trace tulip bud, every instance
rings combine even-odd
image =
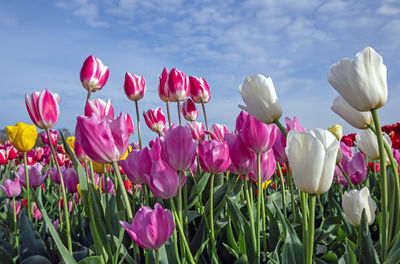
[[[92,99],[87,100],[85,107],[85,111],[84,115],[90,118],[93,114],[97,114],[102,119],[106,116],[108,116],[113,119],[114,117],[114,109],[110,98],[106,103],[104,100],[98,98]]]
[[[165,116],[162,111],[161,107],[157,107],[157,108],[153,110],[151,109],[146,112],[143,112],[143,114],[145,121],[147,125],[152,131],[160,134],[166,125],[166,120]]]
[[[7,164],[8,160],[8,158],[7,151],[3,149],[0,149],[0,165],[5,164]]]
[[[211,139],[215,140],[219,142],[223,142],[225,133],[226,134],[227,132],[228,134],[228,130],[224,124],[213,124],[211,127],[210,131],[205,131],[205,134],[207,134],[211,136]]]
[[[168,71],[165,67],[159,77],[159,82],[158,91],[160,99],[165,102],[170,101],[170,95],[168,87],[168,81],[167,83],[168,77]]]
[[[243,142],[240,136],[228,133],[226,133],[224,140],[228,143],[229,149],[229,155],[231,159],[231,163],[228,170],[237,175],[246,175],[252,171],[256,162],[256,154],[246,147],[246,146]]]
[[[190,122],[191,121],[195,121],[198,117],[199,111],[196,107],[195,103],[189,98],[183,103],[182,108],[182,112],[185,119]]]
[[[172,102],[182,101],[186,100],[189,95],[190,97],[190,83],[189,79],[183,72],[178,70],[174,67],[168,74],[168,81],[167,79],[168,84],[169,98]]]
[[[373,160],[377,160],[380,158],[379,151],[377,136],[372,131],[368,129],[369,130],[364,130],[357,133],[355,139],[355,143],[360,150],[370,159]],[[383,139],[387,142],[390,147],[391,145],[391,141],[389,137],[385,132],[383,135]],[[387,159],[388,161],[388,159],[387,155],[385,155]]]
[[[140,150],[135,150],[129,153],[126,159],[118,162],[119,164],[124,170],[131,181],[136,184],[142,184],[146,183],[146,175],[150,174],[152,162],[150,156],[148,148],[147,147]]]
[[[331,107],[331,110],[341,117],[348,123],[352,126],[359,129],[367,129],[369,124],[373,124],[373,118],[371,112],[361,112],[355,109],[348,103],[340,95],[335,98]]]
[[[108,79],[109,75],[109,71],[108,67],[103,64],[101,60],[91,55],[84,62],[80,72],[80,79],[84,88],[89,91],[94,92],[103,88]]]
[[[49,131],[50,137],[50,141],[53,146],[56,146],[57,144],[58,138],[59,140],[59,135],[57,131],[50,129]],[[42,141],[45,145],[49,145],[49,142],[48,137],[46,132],[42,133],[40,135]]]
[[[36,146],[35,151],[34,157],[35,161],[40,162],[42,159],[44,155],[44,149],[41,147],[37,147]]]
[[[267,181],[271,178],[275,171],[276,167],[276,162],[273,151],[271,148],[270,150],[265,152],[261,154],[260,160],[261,168],[260,166],[261,172],[261,182],[264,182],[263,183]],[[258,182],[258,171],[257,162],[254,162],[253,169],[251,173],[249,173],[249,177],[255,182]]]
[[[354,189],[349,192],[345,192],[342,199],[342,204],[343,210],[349,223],[355,226],[359,226],[361,221],[362,213],[363,209],[365,209],[365,213],[367,218],[368,224],[371,225],[375,219],[375,215],[376,205],[375,201],[371,198],[369,190],[366,186],[363,189],[359,190]]]
[[[336,137],[338,141],[340,141],[343,135],[343,133],[342,126],[341,126],[337,124],[335,125],[334,125],[328,128],[328,132],[329,131]]]
[[[187,124],[188,127],[190,128],[192,137],[193,139],[199,142],[203,142],[205,138],[204,127],[203,123],[202,123],[195,121],[194,122],[188,123]]]
[[[209,140],[199,144],[199,161],[201,166],[205,171],[210,173],[217,174],[221,173],[226,170],[231,163],[231,160],[229,154],[229,148],[227,142],[223,142],[221,143],[217,141],[213,140]]]
[[[60,112],[59,109],[59,96],[57,93],[53,93],[47,89],[43,90],[45,91],[39,92],[35,92],[30,95],[26,94],[25,97],[25,103],[30,117],[34,124],[38,127],[42,129],[48,129],[52,128],[57,124],[59,117]]]
[[[13,160],[17,157],[17,153],[18,151],[13,145],[9,145],[8,147],[7,145],[7,150],[8,160]]]
[[[128,113],[120,113],[120,116],[119,114],[118,119],[123,118],[121,119],[125,120],[128,130],[128,136],[131,137],[134,133],[134,125],[133,121]]]
[[[190,95],[194,102],[199,103],[207,103],[209,102],[211,98],[210,93],[210,89],[207,83],[203,77],[198,78],[194,76],[190,76],[189,78],[190,82]]]
[[[146,90],[146,86],[145,79],[141,76],[136,76],[135,74],[131,74],[127,72],[126,72],[125,76],[124,89],[127,96],[129,100],[136,101],[142,99]]]

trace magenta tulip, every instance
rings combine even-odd
[[[203,123],[202,123],[195,121],[193,122],[185,124],[190,128],[192,137],[195,140],[199,142],[203,142],[205,139],[205,135],[204,131],[205,129]]]
[[[3,164],[7,164],[8,160],[8,158],[7,151],[3,149],[0,149],[0,165]]]
[[[242,110],[239,114],[237,118],[236,119],[236,125],[235,129],[236,133],[240,133],[242,129],[244,123],[246,119],[249,114],[246,112]]]
[[[198,78],[194,76],[190,76],[189,78],[191,87],[190,90],[190,95],[194,102],[199,103],[207,103],[210,101],[211,97],[210,93],[210,89],[207,83],[203,77]]]
[[[231,159],[231,164],[228,168],[228,170],[237,175],[246,175],[252,171],[256,162],[256,154],[246,147],[246,146],[243,142],[240,136],[228,133],[225,136],[225,140],[228,144],[229,148],[229,155]]]
[[[150,207],[145,206],[141,207],[134,217],[132,224],[126,222],[120,221],[121,226],[123,227],[135,242],[137,244],[141,247],[147,249],[158,249],[167,241],[174,231],[175,227],[172,213],[167,209],[163,209],[160,204],[156,203],[153,211]]]
[[[286,146],[286,138],[283,133],[279,130],[277,130],[278,135],[277,136],[275,143],[273,146],[274,154],[277,161],[277,162],[284,163],[288,161],[285,150]],[[303,132],[306,130],[301,126],[296,117],[293,118],[293,120],[287,117],[285,118],[286,128],[286,132],[288,132],[293,129],[298,131]]]
[[[142,112],[146,123],[149,128],[154,132],[161,134],[163,130],[166,125],[166,120],[165,116],[162,111],[161,107],[157,107],[157,108],[153,110],[151,109],[146,112]]]
[[[170,101],[170,95],[168,87],[168,81],[167,83],[168,77],[168,71],[165,67],[159,77],[159,82],[158,91],[160,99],[165,102]]]
[[[8,160],[14,160],[17,156],[18,151],[14,146],[10,145],[8,145],[6,149],[7,151]]]
[[[22,208],[22,202],[18,201],[15,201],[15,208],[16,214],[17,216]],[[14,212],[14,202],[8,203],[7,201],[5,204],[8,209],[9,205],[11,208],[9,208],[13,211],[11,212]]]
[[[108,163],[119,160],[125,153],[129,143],[128,130],[125,120],[121,118],[115,120],[108,117],[106,117],[102,120],[98,115],[94,114],[92,117],[80,116],[77,119],[77,123],[75,131],[75,139],[79,144],[87,155],[93,160],[100,163]]]
[[[77,190],[77,184],[79,183],[78,178],[78,176],[76,172],[73,168],[66,168],[62,173],[64,182],[66,189],[69,193],[75,193]]]
[[[101,60],[91,55],[85,60],[81,69],[80,74],[80,79],[82,84],[85,89],[89,91],[94,92],[103,88],[107,81],[109,76],[109,71],[108,67],[103,64]]]
[[[224,124],[213,124],[210,131],[206,131],[204,132],[212,137],[210,138],[219,142],[223,142],[224,138],[224,135],[229,132]]]
[[[196,107],[195,103],[189,98],[183,103],[182,108],[182,113],[185,119],[190,122],[195,121],[198,117],[199,111]]]
[[[261,182],[265,182],[269,180],[271,178],[275,171],[276,167],[276,162],[273,151],[272,149],[262,153],[260,158],[261,170]],[[254,165],[253,169],[251,173],[249,173],[249,177],[255,182],[259,181],[258,180],[257,162],[255,162]]]
[[[34,158],[37,162],[41,162],[44,156],[44,149],[41,147],[36,147],[35,149]]]
[[[276,125],[268,125],[259,121],[252,116],[248,114],[242,128],[241,136],[244,143],[247,147],[257,154],[265,152],[272,148],[275,142],[278,133]]]
[[[78,140],[74,140],[74,150],[76,157],[80,160],[78,161],[85,162],[90,161],[90,159],[86,154],[82,148],[77,141]]]
[[[42,176],[41,171],[43,166],[39,163],[35,163],[34,165],[28,165],[29,184],[32,188],[36,188],[40,186],[44,181],[46,179],[46,175]],[[25,187],[26,187],[26,185],[25,168],[23,164],[19,164],[17,168],[17,176],[21,184]]]
[[[229,154],[229,148],[227,142],[223,142],[221,143],[215,140],[210,140],[199,144],[199,161],[201,166],[204,171],[209,172],[213,174],[218,174],[224,172],[228,167],[232,163]]]
[[[364,156],[358,151],[355,155],[349,156],[344,154],[340,163],[340,164],[350,179],[351,183],[355,185],[362,183],[366,179],[367,175],[367,165]],[[334,179],[337,183],[339,177],[340,184],[345,185],[349,185],[348,181],[341,171],[337,165],[335,171],[335,175]]]
[[[393,149],[393,154],[394,158],[399,165],[400,163],[400,151],[396,149],[394,151]]]
[[[133,183],[138,184],[142,184],[146,183],[147,175],[149,175],[152,167],[152,162],[150,158],[149,150],[147,147],[140,150],[134,150],[128,154],[125,160],[120,160],[118,163],[123,169],[127,176]]]
[[[34,201],[33,206],[33,215],[32,215],[34,219],[40,220],[42,219],[42,215],[38,207],[37,206],[37,205]]]
[[[57,142],[59,138],[59,135],[57,131],[50,129],[49,131],[50,137],[50,141],[53,146],[57,146]],[[42,141],[45,145],[49,145],[49,143],[47,133],[41,133],[40,136]]]
[[[162,146],[165,157],[165,161],[167,161],[171,167],[178,171],[184,171],[189,169],[193,163],[196,156],[196,145],[193,140],[191,134],[189,127],[179,126],[175,127],[170,127],[166,133]]]
[[[126,72],[125,76],[124,89],[125,92],[129,100],[136,101],[142,99],[146,90],[146,86],[145,79],[141,76],[137,76],[137,75]]]
[[[50,168],[46,170],[45,174],[46,176],[49,175],[51,179],[52,179],[54,183],[59,184],[60,184],[60,180],[56,165],[52,168]],[[64,167],[66,166],[60,166],[60,170],[62,175],[66,168]]]
[[[20,195],[21,191],[20,183],[18,178],[13,179],[15,180],[7,179],[5,179],[4,182],[4,186],[0,184],[0,188],[6,193],[7,197],[11,198],[12,197],[16,197]]]
[[[26,94],[25,97],[25,103],[30,117],[34,124],[38,127],[42,129],[48,129],[52,128],[57,124],[59,117],[60,112],[59,109],[59,96],[57,93],[53,93],[47,89],[43,90],[45,91],[39,92],[35,92],[30,95]]]
[[[178,70],[174,67],[168,74],[168,88],[170,101],[174,102],[187,100],[186,99],[190,96],[190,83],[189,79],[183,72]]]
[[[98,98],[92,99],[87,100],[85,107],[85,111],[84,115],[90,118],[93,114],[97,114],[101,119],[106,116],[108,116],[113,119],[114,117],[114,109],[110,98],[106,103],[104,100]]]
[[[134,133],[134,125],[133,121],[128,113],[120,113],[120,116],[119,114],[118,119],[123,118],[121,119],[125,120],[128,130],[128,136],[131,137]]]

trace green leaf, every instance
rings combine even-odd
[[[14,264],[14,260],[13,262],[12,257],[3,247],[0,247],[0,259],[2,264]]]
[[[197,191],[196,187],[194,183],[189,193],[188,202],[189,200],[188,207],[189,208],[191,208],[198,200],[198,191],[201,195],[207,185],[208,181],[210,177],[210,173],[204,173],[200,178],[197,182],[197,186],[198,190]],[[203,202],[201,201],[200,201],[201,203]]]
[[[32,256],[23,260],[20,264],[51,264],[50,260],[40,255],[34,255],[36,256]]]
[[[370,264],[368,263],[375,264],[380,263],[380,261],[377,253],[374,247],[373,242],[371,238],[368,222],[367,215],[366,217],[365,209],[363,209],[359,230],[358,243],[359,243],[360,253],[361,257],[364,262],[365,263]]]
[[[345,248],[345,253],[339,260],[339,264],[358,264],[356,255],[347,242],[346,241]]]
[[[80,261],[79,264],[98,264],[103,262],[101,257],[99,256],[90,256],[92,257],[88,257]]]

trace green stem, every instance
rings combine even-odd
[[[262,217],[262,229],[263,247],[263,251],[266,252],[267,252],[267,247],[266,230],[266,220],[265,205],[263,192],[264,192],[263,188],[261,188],[261,199]]]
[[[210,131],[209,130],[208,124],[206,111],[205,107],[205,103],[202,101],[201,105],[202,104],[203,113],[206,127],[206,131]]]
[[[320,195],[318,195],[317,198],[321,213],[321,216],[322,220],[325,220],[324,213],[324,208],[321,202]]]
[[[104,176],[105,197],[106,204],[106,208],[107,226],[108,226],[111,243],[110,242],[111,246],[112,252],[115,252],[116,248],[116,246],[113,237],[113,231],[111,221],[111,215],[109,206],[108,191],[107,173],[105,173]],[[101,177],[100,180],[101,182]]]
[[[30,186],[29,177],[27,161],[27,152],[25,152],[23,153],[24,163],[25,172],[26,182],[27,200],[28,218],[29,216],[30,221],[32,221],[32,212],[30,198]]]
[[[180,258],[178,246],[178,238],[177,233],[175,228],[173,234],[174,249],[177,262],[179,264],[181,263]],[[169,199],[170,203],[171,209],[174,210],[173,208],[175,208],[173,199],[171,198]]]
[[[280,119],[277,119],[273,121],[278,127],[285,137],[285,138],[287,137],[287,133],[285,128],[283,126],[279,120]]]
[[[137,122],[137,129],[138,135],[139,145],[140,151],[142,148],[141,134],[140,127],[140,122],[138,105],[138,101],[136,99],[135,101],[136,112]]]
[[[308,247],[308,254],[307,264],[312,264],[313,253],[314,239],[314,235],[315,215],[315,207],[316,195],[312,194],[311,195],[310,200],[309,219],[309,227],[308,234],[309,232]]]
[[[281,185],[282,198],[283,208],[283,212],[285,217],[287,216],[286,203],[285,186],[285,185],[284,181],[283,176],[279,162],[275,163],[277,164],[279,174]]]
[[[125,203],[127,213],[128,217],[128,222],[132,222],[133,217],[128,195],[127,194],[126,190],[123,183],[122,178],[120,174],[118,166],[117,161],[113,161],[112,163],[117,179],[118,182],[122,192]]]
[[[351,189],[354,189],[354,185],[352,184],[351,180],[340,164],[341,163],[337,163],[337,165],[341,171],[342,173],[345,177]],[[340,180],[339,183],[340,185]]]
[[[303,250],[303,263],[307,263],[306,262],[308,258],[307,256],[308,252],[307,248],[308,242],[308,220],[307,222],[308,217],[308,213],[307,208],[308,210],[307,201],[307,197],[305,193],[301,192],[300,193],[301,204],[302,214],[302,230]]]
[[[16,214],[16,204],[15,197],[13,197],[13,212],[14,220],[13,218],[14,222],[14,230],[15,234],[16,244],[17,252],[19,248],[18,233],[17,221]]]
[[[256,238],[257,248],[256,246],[257,252],[257,263],[261,263],[260,254],[261,256],[260,247],[260,237],[259,239],[260,231],[260,219],[261,205],[261,201],[262,197],[261,196],[262,192],[261,171],[261,165],[260,160],[261,154],[259,153],[257,153],[257,177],[258,181],[257,204],[256,226]]]
[[[180,102],[178,99],[177,103],[177,107],[179,120],[179,125],[182,125],[181,112],[180,106]]]
[[[249,215],[250,226],[251,230],[251,234],[253,243],[253,247],[257,246],[256,245],[256,239],[254,223],[254,213],[253,206],[251,203],[250,196],[249,198],[248,183],[248,179],[246,175],[242,176],[246,179],[244,179],[245,189],[245,194],[247,202],[247,206]]]
[[[212,253],[213,257],[216,256],[216,247],[215,240],[214,225],[213,202],[214,184],[214,179],[215,175],[213,174],[211,174],[210,189],[210,209],[209,214],[210,218],[210,222],[209,224],[211,232],[211,243]]]
[[[178,189],[178,214],[180,222],[183,223],[183,215],[182,210],[183,212],[182,205],[182,176],[180,171],[176,172],[178,173],[179,180],[178,181],[179,184]],[[184,259],[185,255],[185,250],[183,245],[181,243],[181,248],[182,256]],[[184,232],[180,232],[181,240],[183,236],[184,238],[185,236]]]
[[[286,162],[286,173],[289,187],[291,198],[291,209],[293,216],[293,220],[296,224],[297,220],[297,212],[295,209],[295,205],[296,205],[294,197],[293,179],[289,168],[289,164],[290,163]]]
[[[166,101],[167,114],[169,127],[171,127],[171,123],[170,112],[169,101]]]
[[[159,254],[158,249],[155,249],[155,260],[156,264],[159,264]]]

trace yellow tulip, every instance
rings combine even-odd
[[[267,189],[267,188],[272,181],[273,180],[269,180],[263,183],[263,188],[264,190]]]
[[[34,146],[35,145],[38,134],[35,125],[30,125],[20,122],[13,126],[6,126],[6,133],[12,145],[19,151],[23,152],[27,152],[31,150]]]
[[[105,172],[104,168],[104,164],[103,163],[99,163],[94,161],[92,161],[93,169],[96,173],[100,174],[104,174]],[[110,166],[110,164],[106,164],[106,168],[109,168]]]
[[[66,142],[72,151],[74,153],[75,153],[74,150],[74,143],[75,137],[73,136],[69,137],[66,139]]]
[[[338,140],[339,141],[340,141],[343,135],[343,133],[342,126],[341,126],[337,124],[335,125],[334,125],[328,128],[328,132],[329,130]]]

